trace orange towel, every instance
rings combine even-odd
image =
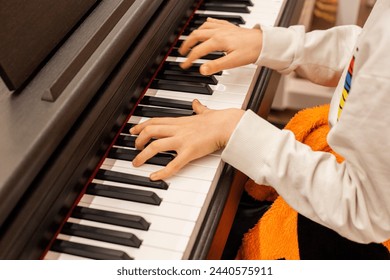
[[[272,187],[255,184],[252,180],[248,180],[245,189],[253,198],[260,200],[275,200],[271,207],[263,216],[255,226],[244,237],[237,259],[285,259],[296,260],[300,258],[298,231],[298,213],[287,205],[287,204],[276,192]],[[328,120],[329,105],[323,105],[299,111],[284,128],[293,131],[297,140],[308,145],[315,151],[324,151],[329,152],[335,155],[339,163],[344,159],[335,153],[327,144],[326,137],[329,131]],[[383,243],[389,250],[390,246],[390,240]]]

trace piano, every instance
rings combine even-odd
[[[225,55],[218,51],[198,60],[190,70],[181,70],[177,64],[184,59],[178,54],[177,48],[185,37],[209,16],[228,20],[240,26],[252,27],[259,22],[266,25],[288,26],[297,22],[303,1],[287,0],[164,0],[57,1],[55,6],[44,0],[53,14],[40,14],[34,18],[39,9],[33,5],[29,7],[31,23],[42,20],[35,30],[25,30],[11,25],[10,30],[4,29],[20,12],[11,9],[24,1],[1,1],[3,23],[0,28],[0,38],[20,34],[22,45],[28,50],[19,54],[5,44],[0,50],[0,166],[0,259],[216,259],[220,257],[237,206],[244,176],[220,160],[220,151],[192,162],[177,174],[164,181],[153,182],[148,179],[150,172],[159,168],[174,157],[174,152],[161,153],[139,168],[132,167],[131,160],[137,152],[134,147],[134,137],[127,131],[134,124],[155,116],[179,116],[192,114],[190,103],[195,97],[209,107],[217,109],[232,107],[252,109],[263,117],[267,116],[280,75],[270,70],[250,65],[224,71],[208,77],[199,76],[197,69],[202,61]],[[32,47],[31,33],[39,37],[38,43]]]

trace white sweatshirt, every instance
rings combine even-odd
[[[305,32],[303,26],[295,26],[288,28],[263,27],[263,48],[257,64],[271,68],[286,74],[294,71],[314,82],[324,85],[337,86],[331,104],[329,119],[331,127],[327,140],[332,149],[346,159],[340,165],[331,154],[323,152],[314,152],[307,146],[295,140],[294,135],[286,130],[280,130],[250,111],[246,112],[235,130],[222,154],[223,160],[246,174],[257,183],[273,186],[289,205],[301,214],[319,223],[332,229],[347,238],[360,243],[382,242],[390,238],[390,0],[379,0],[375,6],[363,29],[355,26],[343,26],[324,31]],[[354,60],[353,73],[346,75],[352,58]],[[345,101],[339,101],[344,90]]]

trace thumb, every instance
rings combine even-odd
[[[221,70],[219,69],[217,69],[214,64],[212,60],[211,62],[205,63],[201,65],[199,71],[201,74],[206,76],[211,75]]]
[[[207,62],[201,65],[199,71],[202,75],[206,75],[205,76],[214,74],[225,69],[233,68],[233,67],[237,66],[237,62],[233,58],[232,60],[232,55],[228,54],[224,56]]]
[[[193,109],[196,114],[201,114],[205,112],[205,111],[209,109],[204,105],[202,103],[201,104],[199,100],[195,99],[194,101],[193,99],[192,105]]]

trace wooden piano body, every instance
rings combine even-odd
[[[102,163],[115,138],[133,113],[179,36],[201,3],[197,1],[168,0],[140,1],[117,0],[113,1],[95,1],[66,36],[25,80],[15,82],[5,79],[0,82],[0,259],[37,259],[44,258],[64,222],[80,199]],[[208,196],[185,253],[181,258],[200,259],[218,259],[221,255],[237,206],[245,177],[228,165],[223,165],[215,181],[215,187]],[[256,70],[256,78],[250,86],[250,93],[243,107],[254,110],[264,117],[268,114],[280,75],[262,67]],[[276,23],[281,26],[287,26],[296,21],[303,1],[285,0]],[[12,85],[16,88],[11,90],[5,84]]]

